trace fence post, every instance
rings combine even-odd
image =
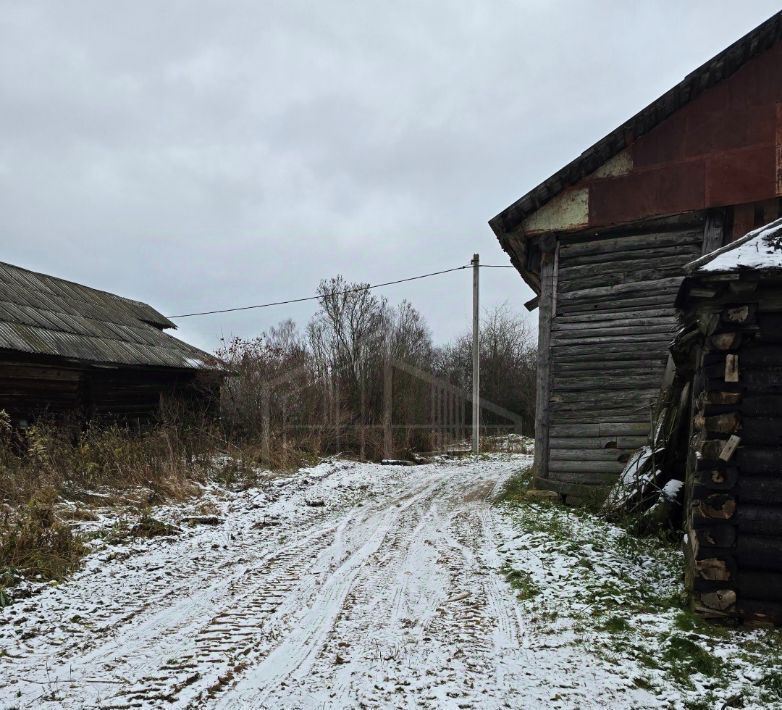
[[[441,384],[438,389],[439,391],[438,399],[439,419],[439,448],[443,451],[446,447],[446,429],[447,417],[446,399],[446,390]]]
[[[341,426],[340,395],[339,380],[338,376],[334,378],[334,385],[335,399],[334,403],[335,425],[335,434],[336,452],[340,454],[341,444],[340,434]]]
[[[359,433],[360,441],[360,460],[363,461],[366,459],[366,446],[365,413],[365,395],[364,368],[362,367],[360,378],[360,429]]]
[[[480,451],[480,354],[479,331],[479,254],[474,254],[471,263],[473,267],[473,311],[472,356],[473,395],[472,412],[472,453],[477,455]]]
[[[435,427],[437,426],[437,410],[436,395],[437,389],[433,378],[430,389],[432,394],[430,398],[431,410],[429,414],[429,446],[431,446],[434,452],[437,448],[437,431]]]
[[[449,443],[451,446],[454,442],[456,437],[455,414],[455,394],[453,390],[449,388],[448,400],[449,404]]]

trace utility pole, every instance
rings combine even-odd
[[[471,262],[473,269],[473,328],[472,361],[473,406],[472,411],[472,453],[477,455],[480,450],[480,365],[479,338],[479,254],[474,254]]]
[[[383,421],[384,443],[384,459],[392,459],[394,454],[393,445],[393,431],[392,424],[393,402],[393,374],[390,342],[387,334],[384,346],[384,374],[383,397]]]

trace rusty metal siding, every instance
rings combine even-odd
[[[680,83],[492,219],[490,224],[504,248],[512,253],[510,237],[517,233],[532,234],[524,226],[525,221],[556,197],[569,190],[583,188],[591,181],[603,179],[600,168],[623,151],[631,152],[633,173],[648,174],[653,180],[649,188],[655,190],[654,170],[684,162],[700,161],[704,176],[695,195],[706,194],[705,206],[722,206],[766,199],[782,193],[782,172],[768,180],[764,165],[758,176],[763,185],[754,185],[751,190],[738,189],[734,195],[727,189],[711,198],[712,187],[719,188],[722,176],[709,177],[708,156],[763,146],[772,156],[780,151],[780,119],[775,106],[782,102],[782,12],[779,12],[690,74]],[[629,204],[623,208],[635,220],[683,211],[642,193],[645,188],[641,180],[629,197],[639,200],[634,211]],[[609,204],[600,203],[593,209],[605,219],[612,219]],[[705,205],[696,199],[687,210],[699,210]],[[605,226],[611,222],[590,221],[588,226]]]

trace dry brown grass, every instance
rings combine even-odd
[[[111,507],[135,509],[145,521],[150,506],[197,497],[210,479],[230,487],[243,488],[253,485],[271,469],[291,470],[318,459],[317,440],[309,438],[273,437],[270,461],[262,461],[260,442],[249,438],[228,442],[216,421],[178,413],[144,429],[113,424],[91,425],[83,429],[64,422],[39,421],[23,432],[15,431],[0,410],[0,590],[17,577],[60,579],[76,567],[86,548],[77,531],[79,524],[96,518],[94,509]]]
[[[17,576],[48,579],[61,579],[77,566],[85,550],[81,537],[73,533],[70,527],[57,519],[54,510],[54,492],[46,489],[36,498],[30,501],[15,514],[12,521],[7,518],[0,529],[0,569],[11,579]]]

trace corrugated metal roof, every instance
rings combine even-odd
[[[164,328],[176,328],[175,324],[147,304],[54,277],[29,271],[0,261],[0,349],[81,360],[95,363],[199,369],[215,369],[221,366],[216,358],[164,332]]]

